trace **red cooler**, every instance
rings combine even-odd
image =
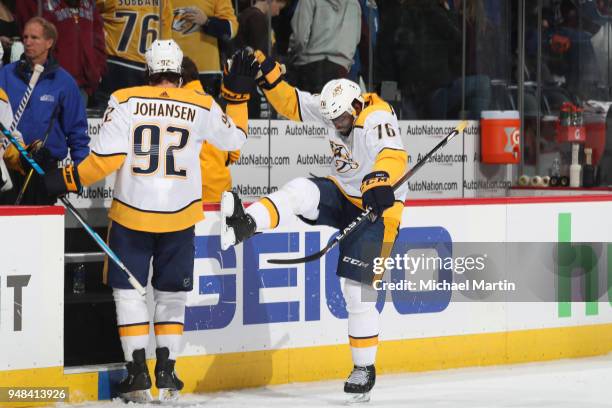
[[[585,119],[586,139],[585,147],[593,149],[592,164],[594,165],[598,165],[606,145],[606,113],[585,112],[584,119]]]
[[[480,128],[481,132],[481,160],[483,163],[496,164],[515,164],[519,163],[520,155],[520,120],[518,111],[482,111],[481,116]]]

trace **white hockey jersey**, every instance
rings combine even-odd
[[[283,81],[271,90],[265,91],[267,98],[279,113],[295,121],[318,122],[329,127],[328,138],[333,158],[330,179],[333,180],[347,198],[354,204],[361,207],[361,184],[365,175],[376,170],[388,171],[392,184],[405,173],[407,164],[407,155],[401,139],[397,118],[390,105],[375,94],[363,94],[366,105],[356,120],[354,128],[348,137],[342,136],[329,121],[320,114],[320,96],[301,91]],[[396,201],[404,203],[408,187],[404,184],[395,191]]]
[[[79,165],[78,171],[82,184],[89,185],[117,169],[117,175],[109,218],[131,229],[152,232],[167,232],[185,229],[203,219],[201,177],[199,158],[200,150],[205,139],[222,150],[238,150],[246,140],[246,132],[236,126],[210,96],[189,89],[143,86],[121,90],[113,93],[104,117],[99,137],[92,143],[90,155]]]

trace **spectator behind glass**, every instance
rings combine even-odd
[[[361,77],[367,85],[369,77],[370,49],[375,50],[376,44],[376,39],[379,27],[379,17],[377,3],[373,0],[360,0],[360,4],[362,13],[361,24],[361,33],[360,40],[354,58],[354,63],[351,68],[349,73],[348,78],[359,84]]]
[[[293,40],[291,44],[291,51],[294,57],[292,74],[297,88],[312,93],[319,93],[324,85],[331,79],[347,77],[350,68],[360,39],[361,29],[361,7],[358,0],[299,0],[291,23],[293,31]]]
[[[89,153],[89,141],[86,112],[77,84],[67,71],[60,67],[52,52],[57,39],[57,31],[53,24],[40,17],[34,17],[25,24],[23,39],[25,51],[20,60],[5,66],[0,71],[0,87],[8,94],[13,112],[17,110],[31,77],[34,65],[39,64],[44,66],[44,71],[41,75],[26,107],[17,128],[23,136],[25,143],[39,165],[46,171],[56,168],[57,162],[66,159],[69,151],[72,160],[76,163],[81,162]],[[29,169],[29,165],[23,161],[16,149],[12,146],[6,150],[4,157],[7,165],[10,169],[14,187],[10,193],[2,197],[4,203],[13,204]],[[47,195],[41,178],[35,172],[22,200],[23,205],[49,205],[55,202],[56,198]]]
[[[173,0],[174,10],[174,18],[172,23],[173,37],[187,56],[193,60],[198,68],[200,80],[206,92],[216,98],[219,94],[222,79],[219,46],[221,42],[227,43],[237,34],[238,24],[232,4],[232,0]]]
[[[222,192],[231,190],[232,186],[232,180],[229,165],[238,160],[240,151],[227,152],[219,149],[210,143],[205,141],[200,152],[200,167],[202,179],[202,201],[205,203],[220,203]],[[194,62],[188,57],[183,57],[182,70],[183,87],[204,93],[200,82],[197,68]]]
[[[256,50],[260,50],[275,57],[276,53],[272,50],[276,42],[274,31],[268,33],[268,16],[275,17],[279,15],[281,10],[286,6],[286,0],[255,0],[253,6],[245,9],[238,16],[239,28],[238,33],[235,39],[235,44],[237,48],[243,48],[248,46]],[[249,117],[253,118],[266,117],[270,117],[270,114],[267,102],[264,96],[257,87],[252,93],[248,103],[249,111]]]
[[[19,31],[13,14],[15,7],[15,2],[7,0],[0,0],[0,40],[4,53],[2,59],[2,65],[10,64],[11,48],[14,38],[19,37]]]
[[[279,15],[281,10],[286,6],[288,0],[255,0],[252,6],[247,8],[240,13],[238,18],[239,28],[235,41],[236,47],[241,48],[248,46],[256,50],[260,50],[268,54],[274,54],[271,49],[276,41],[274,31],[268,33],[268,16],[275,17]]]
[[[377,41],[377,65],[379,81],[391,81],[397,83],[402,98],[401,117],[405,119],[424,118],[435,118],[430,108],[430,101],[433,92],[449,84],[460,75],[461,31],[458,24],[457,15],[450,10],[448,4],[435,0],[402,0],[393,7],[386,5],[381,12],[381,29]]]
[[[430,101],[430,113],[434,119],[454,119],[458,118],[479,119],[481,111],[489,109],[491,101],[491,88],[490,75],[495,75],[496,54],[491,46],[495,46],[494,33],[486,16],[483,0],[466,0],[466,14],[464,20],[462,0],[455,0],[455,6],[459,12],[458,22],[460,27],[466,22],[466,56],[465,99],[465,112],[461,112],[463,81],[460,70],[455,80],[433,92]]]
[[[559,82],[564,82],[567,89],[573,94],[583,99],[598,98],[597,83],[601,80],[594,49],[591,42],[592,34],[585,29],[588,28],[594,31],[598,30],[598,25],[584,18],[580,19],[580,14],[575,4],[569,0],[564,0],[554,9],[560,18],[550,31],[550,50],[552,58],[550,68],[553,73],[558,76]]]
[[[106,58],[103,27],[102,19],[93,0],[57,0],[53,2],[44,2],[41,16],[55,25],[62,34],[58,39],[54,53],[60,65],[72,75],[80,89],[85,105],[87,105],[88,98],[95,92],[106,69]],[[22,0],[17,3],[16,18],[21,27],[22,25],[31,18],[38,14],[39,9],[38,0]]]
[[[160,39],[169,39],[173,36],[171,32],[172,16],[172,0],[164,0],[160,3],[151,1],[96,0],[96,5],[103,19],[108,67],[96,95],[96,105],[101,109],[105,109],[111,94],[116,90],[139,85],[144,85],[145,63],[145,53],[150,44],[160,37]]]

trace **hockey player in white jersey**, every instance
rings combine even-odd
[[[109,245],[143,286],[147,285],[151,258],[153,273],[151,281],[154,290],[155,310],[153,318],[156,345],[155,377],[161,400],[175,399],[184,385],[175,372],[175,362],[181,347],[185,313],[186,295],[193,288],[194,248],[194,225],[203,219],[201,176],[199,155],[205,139],[222,150],[239,150],[246,140],[248,95],[254,85],[252,74],[247,72],[255,66],[253,57],[245,53],[235,54],[223,85],[223,95],[228,101],[227,116],[210,96],[198,91],[181,88],[181,67],[183,52],[173,40],[156,40],[146,53],[149,85],[118,90],[111,96],[99,137],[92,142],[90,155],[75,168],[69,167],[46,174],[45,181],[48,192],[57,195],[80,190],[82,185],[89,185],[117,171],[113,199],[109,214],[111,221],[108,236]],[[146,364],[145,349],[149,341],[149,317],[146,301],[130,284],[121,270],[113,263],[106,263],[105,270],[108,284],[112,287],[116,306],[118,328],[127,368],[128,375],[119,385],[119,393],[125,400],[144,402],[151,400],[150,389],[152,384]]]
[[[295,88],[283,81],[280,66],[260,52],[255,51],[261,70],[258,82],[272,106],[282,115],[296,121],[313,121],[330,126],[329,141],[333,157],[332,173],[329,177],[300,178],[294,179],[275,192],[261,199],[244,210],[236,193],[225,192],[222,201],[222,246],[226,247],[244,241],[255,233],[275,228],[296,215],[309,224],[332,226],[341,230],[368,206],[377,217],[373,222],[366,222],[340,243],[340,253],[337,270],[348,311],[348,333],[354,367],[345,383],[344,390],[353,402],[369,400],[369,393],[375,382],[375,361],[379,331],[379,315],[374,302],[361,299],[377,299],[372,284],[383,276],[374,274],[372,266],[374,257],[389,257],[398,232],[407,186],[403,186],[394,191],[391,185],[405,173],[407,165],[407,154],[403,147],[396,117],[390,105],[375,94],[362,93],[357,83],[344,79],[333,80],[326,84],[320,95],[313,95]]]

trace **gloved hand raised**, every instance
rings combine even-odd
[[[250,97],[250,93],[254,90],[254,79],[258,69],[258,65],[253,54],[252,49],[248,48],[244,48],[237,51],[226,63],[224,67],[224,73],[223,82],[221,88],[221,94],[228,102],[235,103],[239,103],[248,101]]]

